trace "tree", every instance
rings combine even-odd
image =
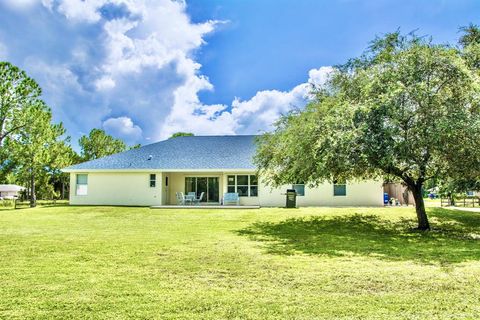
[[[35,208],[38,190],[37,185],[38,181],[41,181],[45,192],[53,190],[49,184],[48,171],[54,169],[62,168],[66,162],[64,155],[67,147],[66,140],[62,140],[61,137],[66,132],[62,124],[51,124],[52,116],[51,112],[42,101],[42,103],[38,103],[29,110],[32,116],[33,122],[23,128],[18,134],[8,137],[5,142],[5,147],[10,151],[10,158],[15,164],[15,172],[17,179],[24,182],[29,188],[30,206]]]
[[[463,46],[464,47],[466,47],[472,44],[480,44],[480,27],[472,23],[467,26],[461,27],[460,30],[463,33],[459,40],[459,44]]]
[[[479,177],[480,163],[480,107],[479,102],[480,84],[477,76],[467,65],[460,51],[447,46],[435,45],[429,41],[412,35],[403,36],[396,32],[374,40],[371,46],[360,58],[354,59],[337,68],[326,85],[316,90],[316,99],[302,111],[295,111],[282,117],[277,123],[275,131],[259,139],[259,146],[255,160],[267,182],[276,185],[299,180],[314,184],[324,181],[393,177],[404,182],[413,193],[419,229],[427,231],[430,227],[422,195],[422,188],[425,182],[435,177]]]
[[[468,66],[473,70],[480,71],[480,27],[471,23],[469,26],[460,28],[462,35],[459,40],[459,44],[461,45],[462,49],[462,54]]]
[[[0,62],[0,149],[3,145],[3,141],[9,136],[16,134],[21,130],[32,123],[31,108],[40,103],[41,90],[37,83],[24,72],[17,67],[7,62]]]
[[[172,135],[169,139],[178,137],[189,136],[194,136],[194,134],[193,133],[185,132],[177,132],[173,134]]]
[[[79,140],[79,144],[81,148],[81,156],[84,161],[92,160],[117,153],[122,152],[127,150],[126,144],[121,140],[113,137],[107,134],[104,130],[98,129],[92,129],[88,136],[82,136]]]

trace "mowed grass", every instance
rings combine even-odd
[[[118,319],[136,318],[147,319],[476,319],[480,316],[480,213],[428,208],[434,230],[426,233],[415,232],[414,210],[410,208],[316,208],[241,210],[156,210],[144,208],[85,207],[64,206],[0,211],[0,318],[13,319],[45,318]]]

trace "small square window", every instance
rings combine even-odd
[[[334,184],[333,186],[334,192],[334,196],[346,196],[346,184]]]
[[[296,192],[298,197],[299,196],[305,196],[305,185],[303,184],[293,184],[292,186],[292,190],[293,188]]]
[[[227,192],[230,193],[235,193],[235,186],[228,186],[227,188]]]
[[[258,195],[258,186],[250,186],[250,197],[257,197]]]
[[[227,178],[227,185],[232,186],[236,185],[235,184],[235,176],[233,175],[229,175]]]
[[[237,185],[242,186],[248,186],[248,175],[238,175],[237,178]]]

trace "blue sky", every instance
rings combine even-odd
[[[459,36],[458,28],[472,22],[480,25],[480,2],[463,0],[449,1],[388,1],[241,0],[218,1],[208,0],[175,1],[165,0],[1,0],[0,5],[0,59],[10,61],[24,69],[42,85],[45,100],[52,109],[56,121],[63,121],[73,142],[96,126],[130,143],[148,143],[163,139],[177,131],[189,131],[199,134],[250,134],[268,130],[275,119],[292,108],[301,107],[308,101],[309,83],[322,83],[332,67],[360,54],[374,37],[400,28],[404,32],[415,30],[421,35],[431,35],[435,42],[455,44]]]

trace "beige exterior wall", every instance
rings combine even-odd
[[[70,173],[70,204],[75,205],[115,205],[138,206],[145,206],[160,205],[162,197],[162,172],[89,172],[88,175],[88,188],[87,195],[76,195],[76,173]],[[151,173],[155,173],[157,177],[156,187],[152,189],[149,185]]]
[[[134,205],[143,206],[177,204],[175,192],[185,192],[185,177],[219,177],[220,200],[227,191],[227,176],[234,174],[256,174],[252,172],[210,172],[206,173],[186,172],[91,172],[88,175],[88,196],[76,196],[76,173],[71,173],[71,181],[70,203],[74,205]],[[305,196],[296,197],[298,206],[383,206],[383,189],[381,181],[368,180],[363,182],[347,183],[347,196],[333,196],[333,184],[326,183],[314,188],[305,187]],[[285,205],[285,191],[292,185],[286,185],[279,188],[267,187],[260,178],[258,192],[258,197],[240,197],[240,205],[254,205],[279,207]],[[157,183],[155,188],[149,188],[149,177],[150,173],[157,173]]]
[[[333,184],[327,183],[322,184],[317,187],[313,188],[305,186],[305,196],[297,196],[297,204],[299,207],[306,206],[383,206],[383,191],[382,182],[371,180],[359,182],[351,183],[347,182],[346,189],[346,196],[334,196],[333,188]],[[270,188],[261,183],[259,187],[259,201],[262,206],[285,206],[285,191],[293,186],[288,185],[278,188]]]

